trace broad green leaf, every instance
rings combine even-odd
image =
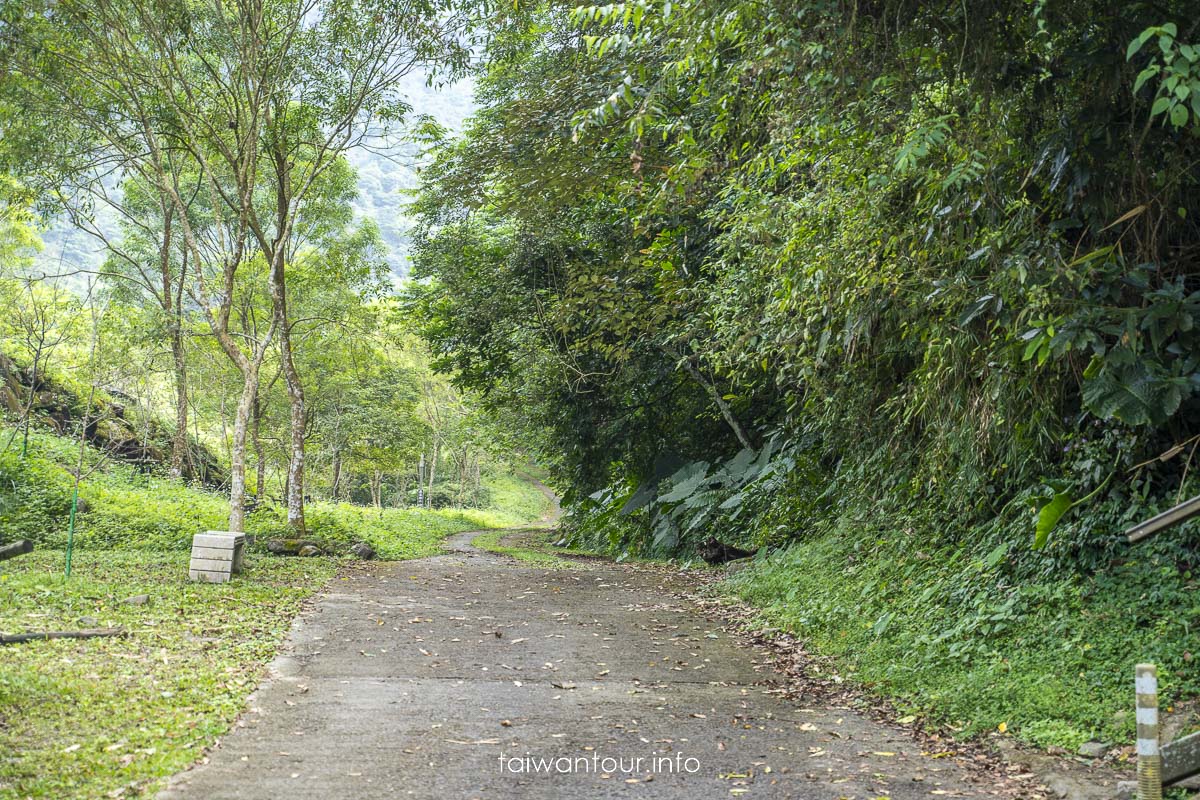
[[[1136,94],[1142,87],[1148,79],[1158,74],[1160,68],[1156,65],[1151,65],[1140,72],[1134,84],[1133,91]]]
[[[1155,34],[1155,28],[1148,28],[1137,37],[1131,41],[1127,49],[1127,60],[1129,60],[1138,53],[1148,40]]]
[[[1109,366],[1083,385],[1083,403],[1095,415],[1103,419],[1115,418],[1132,425],[1161,424],[1178,410],[1183,398],[1183,382],[1178,379],[1167,379],[1154,376],[1142,360],[1134,360],[1116,367]],[[1121,351],[1117,348],[1111,355],[1116,356]]]
[[[1050,534],[1057,525],[1062,516],[1071,508],[1071,496],[1063,491],[1055,494],[1052,500],[1040,509],[1037,519],[1033,549],[1038,550],[1044,547],[1048,540]]]

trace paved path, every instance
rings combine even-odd
[[[294,628],[291,640],[241,722],[201,766],[180,774],[160,796],[161,800],[459,798],[791,798],[815,800],[989,796],[988,788],[970,784],[955,761],[924,756],[913,739],[847,709],[800,706],[765,692],[771,673],[753,663],[754,653],[661,585],[662,573],[600,563],[576,570],[547,570],[477,551],[466,534],[449,540],[454,553],[418,561],[373,564],[339,577]],[[527,757],[551,761],[552,773],[532,772]]]

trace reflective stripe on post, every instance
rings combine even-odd
[[[1137,741],[1137,800],[1162,800],[1161,766],[1162,762],[1159,744],[1157,673],[1155,665],[1142,663],[1135,667]]]

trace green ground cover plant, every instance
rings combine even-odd
[[[88,550],[77,552],[71,579],[62,577],[62,553],[48,549],[5,563],[0,578],[0,631],[9,632],[122,626],[127,637],[44,641],[1,646],[0,665],[0,797],[15,799],[28,797],[90,799],[152,795],[164,777],[191,764],[234,722],[306,599],[335,576],[337,561],[249,555],[244,574],[224,585],[197,584],[187,581],[187,552]],[[144,593],[150,597],[144,605],[127,605],[121,600]]]
[[[1191,655],[1200,651],[1200,594],[1196,576],[1178,573],[1171,547],[1147,547],[1124,564],[1089,577],[1057,574],[1015,580],[1007,554],[953,546],[935,549],[922,545],[918,520],[891,520],[914,532],[902,539],[871,528],[872,523],[846,516],[810,533],[804,541],[760,557],[753,567],[729,579],[723,590],[760,608],[765,622],[803,637],[819,653],[829,656],[839,674],[897,702],[898,707],[965,736],[1002,729],[1039,746],[1059,745],[1073,752],[1086,740],[1129,742],[1134,736],[1132,664],[1145,660],[1159,664],[1163,708],[1200,693]]]

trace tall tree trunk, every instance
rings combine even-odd
[[[304,500],[306,401],[304,389],[294,362],[287,305],[284,254],[284,242],[278,241],[271,273],[271,292],[278,333],[282,369],[289,402],[290,449],[287,482],[287,524],[295,535],[303,535],[305,531]]]
[[[255,505],[261,502],[265,488],[266,472],[266,465],[263,446],[260,433],[262,413],[261,398],[256,390],[253,404],[252,419],[252,433],[256,462],[256,483],[254,491]]]
[[[340,501],[341,483],[342,461],[340,448],[335,448],[332,459],[332,475],[331,498],[334,503]]]
[[[474,504],[477,508],[482,506],[481,486],[480,458],[477,454],[474,464]]]
[[[306,417],[305,393],[294,361],[286,289],[286,272],[287,250],[290,233],[291,189],[291,154],[276,150],[272,155],[276,171],[275,201],[279,229],[272,243],[270,252],[263,252],[271,266],[270,279],[270,291],[279,341],[282,369],[289,401],[290,446],[287,491],[287,523],[295,535],[305,534],[304,501],[305,437]]]
[[[302,535],[305,531],[304,506],[304,486],[306,409],[305,394],[292,358],[290,343],[290,335],[285,329],[280,341],[283,357],[284,373],[290,408],[290,454],[288,479],[287,512],[288,524],[294,533]]]
[[[468,461],[469,445],[464,445],[462,452],[458,461],[458,487],[456,493],[456,508],[463,508],[464,494],[466,487],[469,462]]]
[[[425,472],[425,453],[421,452],[416,478],[417,488],[417,506],[422,508],[425,504],[424,490]]]
[[[370,481],[370,486],[373,506],[378,509],[382,509],[382,490],[383,474],[381,470],[375,469],[372,473]]]
[[[169,473],[172,478],[180,478],[184,475],[187,458],[187,440],[188,406],[186,365],[183,339],[181,302],[173,283],[170,260],[173,247],[172,222],[174,209],[168,202],[162,205],[164,223],[160,255],[161,305],[168,321],[176,397],[175,410],[175,427],[173,435]],[[182,250],[185,265],[186,263],[186,250]],[[184,277],[181,273],[179,283],[181,287]]]
[[[174,370],[176,402],[175,415],[175,428],[172,441],[170,476],[176,479],[184,475],[188,460],[188,392],[186,366],[182,335],[179,324],[175,321],[172,325],[171,342]]]
[[[237,407],[233,429],[233,438],[231,446],[230,506],[229,531],[238,533],[243,532],[245,520],[245,502],[246,486],[245,477],[247,436],[258,390],[259,376],[258,364],[252,364],[243,375],[244,383]]]
[[[433,499],[433,489],[436,476],[437,466],[440,453],[440,443],[435,436],[429,471],[428,489],[426,495],[426,507],[432,509]]]

